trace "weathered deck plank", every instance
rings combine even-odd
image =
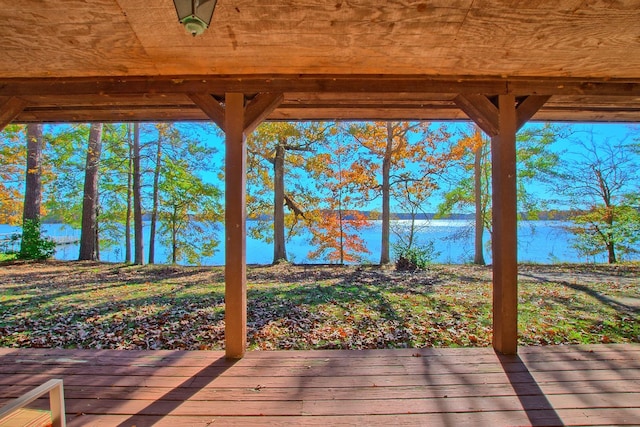
[[[640,344],[521,348],[518,357],[497,356],[491,349],[405,349],[401,350],[253,352],[237,362],[225,360],[223,352],[135,351],[40,349],[0,349],[0,404],[51,378],[64,379],[68,422],[70,426],[126,426],[289,425],[564,425],[637,425],[640,421]]]

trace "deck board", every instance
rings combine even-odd
[[[498,356],[489,348],[343,351],[305,351],[249,352],[245,358],[236,362],[225,360],[223,352],[139,351],[40,349],[0,349],[0,405],[51,378],[64,379],[68,426],[120,426],[301,425],[469,425],[640,425],[640,344],[611,345],[540,347],[522,347],[518,356]]]

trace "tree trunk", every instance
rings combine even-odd
[[[41,124],[29,124],[27,127],[27,160],[26,181],[24,205],[23,216],[23,220],[28,220],[39,221],[42,196],[42,185],[41,183],[42,169],[43,128]]]
[[[139,123],[134,123],[133,148],[133,199],[134,221],[134,264],[141,265],[144,263],[143,250],[143,229],[142,214],[141,191],[140,135]]]
[[[96,210],[96,225],[94,238],[95,244],[95,248],[96,260],[100,260],[100,215],[99,204]],[[96,198],[96,200],[99,200],[99,189]]]
[[[23,230],[25,222],[30,221],[39,225],[42,194],[42,182],[41,184],[42,171],[43,128],[41,124],[29,124],[26,129],[27,145],[26,178],[25,176],[25,193],[23,209]],[[23,238],[21,242],[21,248],[19,252],[24,253],[28,251],[28,246],[32,243]]]
[[[177,262],[177,249],[178,251],[177,242],[177,222],[178,214],[177,210],[178,210],[176,206],[174,206],[172,218],[172,264],[176,264]]]
[[[380,247],[380,265],[389,264],[390,260],[389,253],[389,242],[391,218],[390,206],[391,194],[391,185],[390,181],[391,167],[391,152],[393,148],[393,125],[391,122],[387,122],[387,145],[382,162],[382,239]]]
[[[607,242],[608,260],[609,264],[615,264],[617,263],[617,259],[615,251],[615,248],[613,243],[609,242],[608,244]]]
[[[128,162],[127,185],[127,201],[125,227],[125,263],[131,263],[132,258],[131,237],[131,225],[132,203],[132,189],[133,167],[133,153],[132,134],[131,123],[128,126],[128,137],[129,155]]]
[[[86,160],[84,187],[81,232],[80,239],[79,260],[97,260],[97,249],[96,245],[97,227],[98,197],[98,182],[100,158],[101,154],[102,136],[103,125],[100,123],[91,123]]]
[[[148,260],[149,264],[154,264],[155,260],[155,241],[157,217],[159,201],[159,182],[161,166],[162,150],[162,132],[160,132],[158,137],[156,155],[156,161],[154,173],[153,190],[153,205],[151,213],[150,233],[149,244],[149,256]]]
[[[415,225],[417,215],[417,211],[414,209],[412,209],[411,214],[411,222],[409,232],[409,236],[407,239],[407,244],[406,249],[412,249],[415,237],[416,229],[416,223]]]
[[[285,150],[284,143],[286,142],[281,139],[276,147],[275,157],[273,161],[274,175],[274,255],[273,262],[274,264],[282,260],[286,261],[285,230],[285,220],[284,207],[285,203],[284,184],[284,172]]]
[[[617,258],[615,248],[615,244],[609,230],[613,230],[614,218],[614,208],[611,204],[611,198],[608,192],[606,193],[605,202],[606,211],[605,218],[605,222],[607,225],[607,234],[605,235],[606,243],[606,247],[608,255],[608,260],[609,264],[617,264]]]
[[[479,265],[485,265],[485,261],[483,251],[483,237],[484,227],[482,201],[482,157],[484,144],[479,144],[475,152],[474,167],[474,188],[475,210],[475,221],[474,264]],[[482,137],[480,129],[476,128],[476,139],[479,141]]]
[[[344,237],[343,220],[343,216],[342,209],[339,209],[339,216],[340,232],[339,236],[340,248],[340,265],[344,265]]]
[[[387,144],[383,160],[382,171],[382,222],[381,247],[380,264],[383,265],[389,264],[390,260],[390,180],[391,158],[393,143],[393,126],[391,122],[387,122]]]

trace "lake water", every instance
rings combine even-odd
[[[592,262],[603,263],[607,261],[605,253],[591,258],[582,256],[571,246],[572,236],[564,228],[568,223],[559,221],[521,221],[518,230],[518,258],[520,262],[550,263],[567,262]],[[473,233],[463,238],[455,238],[471,226],[468,220],[427,220],[418,222],[421,228],[417,238],[422,242],[433,241],[435,250],[438,254],[433,261],[439,263],[465,263],[473,260]],[[287,253],[290,261],[298,263],[323,263],[328,261],[323,259],[311,261],[306,256],[312,248],[308,243],[308,236],[296,236],[287,243]],[[247,263],[252,264],[267,264],[272,262],[273,250],[271,245],[248,237],[247,242]],[[379,221],[375,221],[371,228],[363,231],[361,235],[372,254],[365,256],[367,262],[375,263],[379,261],[381,226]],[[48,236],[79,237],[80,232],[62,224],[44,224],[43,228]],[[121,247],[101,248],[101,261],[120,262],[124,260],[124,243]],[[58,246],[55,258],[61,260],[76,260],[79,252],[79,244]],[[201,259],[202,265],[224,265],[224,251],[223,232],[221,227],[218,237],[221,241],[218,252],[214,256]],[[169,249],[156,242],[156,262],[163,263],[170,259]],[[19,228],[0,224],[0,234],[19,232]],[[409,225],[408,221],[393,221],[393,227],[400,229]],[[491,262],[490,250],[485,249],[485,259],[487,263]],[[149,236],[149,228],[148,223],[144,230],[144,235]],[[248,229],[255,224],[249,220]],[[392,242],[396,238],[392,232]]]

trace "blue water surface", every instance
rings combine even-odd
[[[607,261],[606,254],[588,257],[580,254],[572,247],[573,237],[565,228],[569,223],[560,221],[520,221],[518,228],[518,260],[522,262],[543,263],[555,263],[564,262],[579,263],[590,262],[603,263]],[[433,241],[434,251],[433,263],[467,263],[473,259],[473,233],[471,221],[462,220],[424,220],[417,223],[419,230],[417,234],[418,241],[422,243]],[[297,263],[328,263],[327,259],[310,260],[307,256],[310,251],[314,249],[309,243],[310,235],[301,235],[292,237],[287,243],[287,253],[290,261]],[[379,261],[381,242],[381,221],[373,221],[373,226],[361,231],[361,236],[370,252],[364,256],[363,262],[375,263]],[[273,248],[271,244],[247,237],[247,263],[252,264],[267,264],[273,261]],[[79,238],[80,231],[61,224],[44,224],[43,229],[48,236],[68,239]],[[124,258],[124,243],[119,246],[101,248],[101,260],[109,262],[122,262]],[[55,256],[57,260],[74,260],[78,258],[79,244],[58,245]],[[218,252],[214,256],[201,259],[201,265],[224,265],[224,243],[222,227],[217,238],[221,241]],[[170,259],[170,251],[156,241],[156,263],[167,263]],[[409,226],[409,221],[392,221],[392,243],[398,239],[396,233],[403,233]],[[0,235],[21,231],[19,227],[0,225]],[[485,236],[485,261],[491,263],[491,255],[488,245],[488,232]],[[149,236],[149,224],[144,227],[144,235]],[[255,223],[248,221],[248,228],[253,227]]]

